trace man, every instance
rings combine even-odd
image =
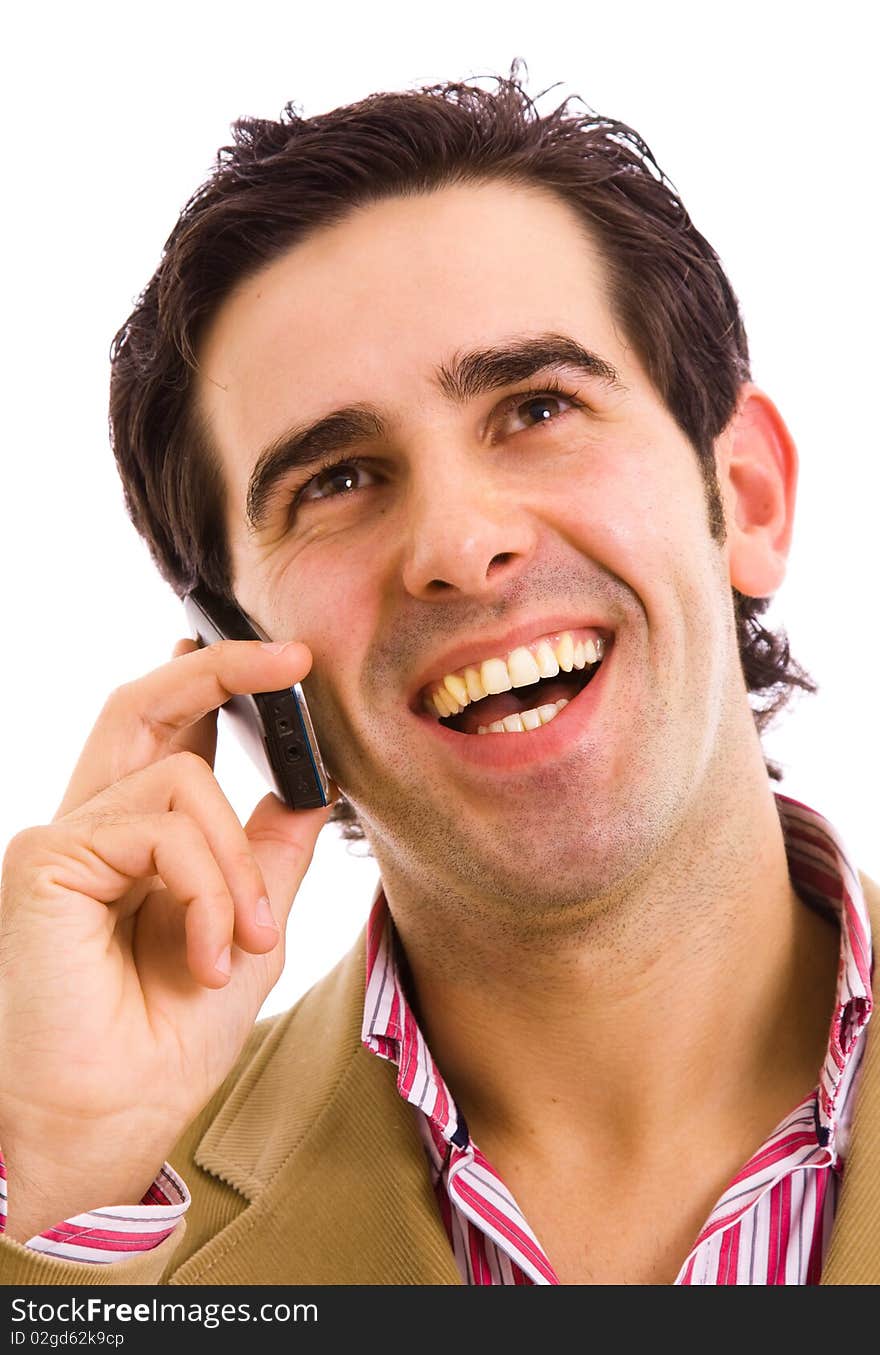
[[[758,618],[782,580],[792,532],[798,457],[780,413],[752,382],[738,305],[718,262],[634,132],[563,107],[541,117],[513,73],[495,92],[459,85],[378,97],[310,120],[245,121],[173,231],[161,265],[116,341],[110,417],[129,510],[178,594],[199,582],[237,601],[275,643],[178,644],[174,660],[112,695],[87,744],[55,822],[20,834],[8,850],[4,880],[1,1140],[10,1178],[3,1275],[15,1283],[841,1283],[880,1278],[875,1209],[880,1070],[870,1037],[870,936],[880,899],[821,815],[771,791],[758,733],[794,686],[813,686]],[[333,814],[367,837],[383,880],[365,938],[288,1016],[251,1027],[283,963],[280,933],[327,810],[292,813],[268,796],[242,830],[211,773],[215,711],[231,693],[272,690],[304,677],[325,762],[344,795]]]

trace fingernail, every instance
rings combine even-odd
[[[219,955],[215,963],[215,968],[225,977],[230,977],[231,973],[231,947],[227,946]]]
[[[262,642],[262,647],[269,652],[273,654],[278,654],[295,642],[291,641],[284,642]]]
[[[258,925],[278,931],[278,925],[272,912],[269,900],[266,896],[262,896],[256,905],[255,916]]]

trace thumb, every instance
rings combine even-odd
[[[260,801],[245,826],[245,831],[263,874],[274,919],[283,934],[287,919],[298,891],[312,859],[317,838],[329,818],[330,806],[307,810],[289,810],[273,792]]]

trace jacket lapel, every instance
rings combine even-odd
[[[195,1149],[195,1163],[232,1187],[251,1203],[175,1272],[173,1284],[290,1284],[292,1276],[301,1284],[461,1284],[434,1195],[413,1109],[397,1092],[395,1069],[362,1047],[365,939],[363,935],[342,962],[273,1028]]]

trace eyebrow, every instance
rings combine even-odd
[[[546,370],[574,372],[580,379],[596,380],[616,391],[626,390],[617,371],[611,364],[570,337],[549,332],[538,336],[512,339],[488,348],[473,349],[456,355],[448,362],[437,366],[433,382],[448,400],[460,406],[484,394],[526,379]],[[359,403],[333,411],[311,423],[289,429],[260,450],[247,486],[246,516],[251,532],[258,532],[265,523],[277,485],[290,471],[311,467],[329,453],[345,451],[357,445],[387,435],[387,422],[375,406]]]

